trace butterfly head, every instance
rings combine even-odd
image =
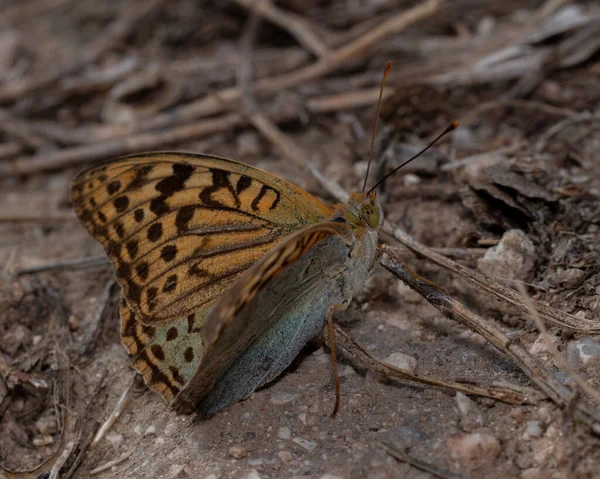
[[[360,228],[365,226],[371,229],[378,230],[383,224],[383,213],[375,192],[371,192],[367,194],[356,192],[351,195],[347,204],[338,205],[338,209],[345,220],[352,225]]]

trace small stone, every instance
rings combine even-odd
[[[410,356],[400,352],[396,352],[391,354],[384,359],[384,362],[403,370],[408,372],[414,375],[417,365],[417,360]]]
[[[406,173],[403,178],[403,182],[405,186],[413,186],[418,184],[421,183],[421,178],[418,176],[412,173]]]
[[[451,458],[458,462],[463,467],[473,470],[493,464],[500,452],[500,445],[498,441],[495,437],[485,433],[472,433],[454,436],[448,439],[447,444]]]
[[[148,436],[150,435],[154,435],[156,434],[156,430],[155,426],[149,426],[146,430],[144,434],[144,435]]]
[[[298,437],[297,437],[293,439],[293,443],[294,442],[300,446],[308,451],[312,451],[317,448],[317,442]]]
[[[526,426],[525,434],[524,435],[524,439],[536,438],[540,438],[542,436],[543,432],[541,425],[539,421],[527,421]]]
[[[207,476],[203,479],[217,479],[219,478],[215,475],[217,474],[211,474]]]
[[[40,342],[43,338],[43,336],[41,335],[34,335],[32,338],[32,343],[34,346],[40,343]]]
[[[549,279],[549,283],[554,286],[558,286],[567,289],[575,289],[583,283],[585,279],[585,274],[582,270],[574,268],[564,270],[555,272]]]
[[[533,243],[522,230],[514,229],[505,232],[497,245],[488,249],[483,257],[478,260],[477,266],[480,271],[489,276],[501,280],[526,280],[533,269],[535,256],[535,248]]]
[[[251,414],[248,412],[244,412],[246,413],[242,414],[240,418],[243,420],[248,420],[250,418]]]
[[[241,459],[246,458],[248,454],[246,449],[243,447],[239,445],[234,445],[229,448],[229,454],[232,458],[237,459]]]
[[[111,443],[113,447],[118,448],[119,448],[122,443],[123,443],[124,437],[121,433],[112,432],[106,435],[106,440]]]
[[[68,323],[69,328],[71,331],[75,331],[79,329],[79,319],[74,315],[70,315],[67,321]]]
[[[521,479],[542,479],[542,473],[541,469],[537,468],[529,468],[523,471],[522,471],[519,477]]]
[[[55,416],[45,416],[40,418],[36,421],[35,425],[38,431],[43,435],[51,435],[57,432],[58,428]]]
[[[551,348],[548,344],[547,340],[548,338],[555,348],[558,344],[558,338],[551,336],[547,336],[540,334],[536,339],[532,345],[529,350],[530,354],[535,355],[533,356],[538,356],[546,354],[550,354]]]
[[[33,438],[32,442],[35,447],[44,447],[54,443],[54,440],[53,436],[49,435],[45,435],[41,436],[37,436]]]
[[[278,435],[280,439],[287,440],[291,439],[291,432],[289,428],[285,426],[283,426],[279,428],[279,432]]]
[[[384,330],[385,328],[386,327],[382,324],[379,324],[377,327],[377,331],[381,331],[380,332]]]
[[[307,415],[306,413],[302,413],[298,415],[298,418],[305,426],[307,422]]]
[[[252,470],[245,476],[243,476],[243,479],[261,479],[261,477],[257,471],[256,470]]]
[[[141,436],[143,433],[141,425],[136,425],[134,428],[134,433],[139,436]]]
[[[457,392],[455,396],[455,400],[459,414],[464,417],[474,412],[477,412],[477,408],[474,402],[467,396],[461,392]]]
[[[300,396],[300,394],[291,392],[279,391],[271,395],[270,402],[276,405],[283,405],[291,403],[297,400]]]
[[[326,473],[326,474],[320,477],[319,479],[344,479],[343,476],[341,476],[329,473]],[[371,477],[370,475],[369,477]]]
[[[293,461],[293,456],[291,452],[286,450],[283,450],[278,453],[278,456],[283,463],[287,464]]]
[[[600,343],[596,340],[590,337],[583,337],[578,340],[569,342],[567,349],[567,357],[568,363],[571,367],[576,368],[582,365],[586,365],[590,361],[600,357]]]

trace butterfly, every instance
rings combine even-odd
[[[379,253],[378,232],[383,223],[383,214],[375,192],[352,194],[346,203],[328,206],[307,191],[255,167],[220,157],[172,152],[158,152],[123,157],[93,167],[79,174],[72,183],[72,202],[78,218],[89,233],[103,245],[122,290],[120,308],[121,338],[134,366],[149,387],[162,395],[179,413],[197,411],[206,417],[251,394],[254,390],[278,377],[299,353],[303,346],[323,329],[335,309],[346,309],[353,296],[362,290],[375,265]]]

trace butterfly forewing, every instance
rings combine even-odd
[[[72,189],[73,204],[80,220],[92,235],[101,242],[113,264],[128,303],[136,315],[136,320],[148,325],[162,323],[203,311],[248,268],[285,236],[295,230],[331,215],[332,209],[303,190],[260,170],[229,160],[208,156],[171,153],[158,153],[126,157],[93,168],[76,177]]]

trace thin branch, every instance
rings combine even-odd
[[[428,0],[410,9],[402,12],[383,22],[356,39],[339,48],[332,50],[326,55],[314,63],[300,69],[279,76],[263,79],[255,83],[253,89],[254,93],[273,93],[303,83],[314,80],[337,70],[347,62],[351,60],[355,61],[364,57],[371,46],[388,36],[399,32],[411,25],[436,13],[440,4],[439,0]],[[181,107],[172,112],[161,115],[139,125],[139,130],[156,129],[188,122],[203,117],[216,114],[225,110],[228,104],[238,101],[242,95],[239,87],[231,87],[210,95],[204,98]]]
[[[136,2],[126,8],[108,29],[102,29],[101,34],[86,49],[83,55],[72,63],[46,75],[23,82],[14,82],[3,85],[0,89],[0,103],[7,103],[40,90],[54,83],[96,61],[107,51],[117,45],[144,19],[167,3],[166,0],[145,0]]]
[[[328,54],[327,48],[319,38],[315,35],[310,26],[309,22],[305,19],[282,10],[276,6],[269,0],[234,0],[240,5],[248,9],[289,32],[304,47],[318,57],[322,57]]]
[[[91,448],[96,447],[100,441],[120,416],[124,410],[127,404],[130,392],[132,391],[136,379],[137,373],[134,373],[131,378],[124,392],[122,393],[113,410],[105,422],[102,424],[90,445]]]
[[[523,346],[519,341],[513,341],[495,326],[485,321],[443,291],[436,285],[420,277],[409,268],[394,252],[392,248],[387,247],[380,261],[383,266],[421,295],[431,304],[446,316],[459,322],[483,337],[498,350],[508,357],[554,402],[563,408],[570,405],[574,394],[545,369]],[[574,407],[574,414],[583,423],[591,427],[598,427],[600,422],[600,411],[584,403],[576,403]]]
[[[511,305],[521,312],[529,314],[530,310],[526,303],[518,292],[502,285],[480,273],[457,263],[436,253],[429,248],[419,243],[399,228],[386,223],[382,230],[408,248],[437,264],[457,274],[477,290],[483,292]],[[560,311],[542,302],[533,300],[537,312],[543,319],[553,325],[580,332],[595,333],[600,333],[600,323],[593,321],[579,318]]]
[[[533,404],[541,399],[540,394],[533,389],[511,385],[494,385],[478,386],[439,379],[410,373],[378,359],[372,356],[358,344],[339,325],[334,324],[336,343],[342,346],[353,357],[365,364],[369,370],[396,379],[424,384],[447,390],[458,391],[471,395],[490,398],[510,404]]]

